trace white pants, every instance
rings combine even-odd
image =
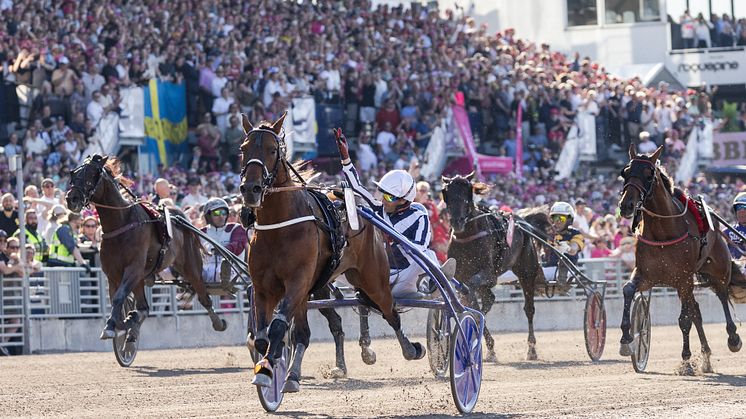
[[[508,270],[499,277],[498,278],[498,283],[512,282],[520,279],[517,276],[512,270]],[[555,280],[556,270],[557,272],[557,266],[550,266],[548,267],[542,267],[543,272],[546,280],[550,281]]]
[[[410,259],[410,265],[404,269],[394,269],[390,270],[390,274],[389,281],[392,288],[392,294],[395,298],[418,292],[419,278],[426,272],[415,262]],[[430,259],[434,263],[438,266],[441,266],[432,250],[428,249],[425,253]]]

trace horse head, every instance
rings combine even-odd
[[[474,200],[474,194],[481,194],[487,191],[488,187],[481,182],[473,183],[474,171],[466,176],[456,175],[454,178],[442,177],[443,188],[442,191],[443,198],[447,206],[447,210],[451,219],[451,226],[456,233],[462,232],[465,228],[468,221],[475,209]]]
[[[630,218],[643,207],[653,194],[654,185],[660,180],[660,172],[657,168],[657,163],[663,148],[663,146],[658,147],[650,156],[636,153],[634,145],[631,145],[629,151],[630,161],[621,171],[621,176],[624,181],[624,185],[621,194],[619,205],[621,217]]]
[[[88,205],[98,190],[101,180],[104,176],[108,156],[103,156],[97,154],[87,157],[83,163],[71,172],[70,186],[66,196],[67,208],[74,212],[78,212],[84,207]]]
[[[243,115],[243,127],[245,135],[244,140],[240,147],[242,158],[241,183],[240,188],[243,198],[244,205],[248,207],[257,208],[261,207],[265,192],[276,182],[279,169],[286,163],[286,146],[282,129],[283,122],[287,114],[283,113],[279,119],[272,123],[264,121],[259,123],[257,127],[252,126],[246,115]]]

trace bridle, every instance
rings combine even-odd
[[[96,160],[89,156],[83,163],[71,172],[71,180],[70,191],[77,189],[83,196],[83,202],[82,206],[86,207],[93,204],[98,207],[116,210],[122,210],[130,208],[144,201],[138,200],[133,192],[119,183],[106,169],[104,164],[105,160]],[[117,187],[123,187],[136,201],[130,204],[123,206],[111,206],[97,203],[92,201],[92,198],[99,186],[102,180],[107,175]],[[95,181],[89,179],[88,172],[91,168],[97,171],[97,177]],[[84,181],[82,186],[74,180],[81,174],[81,170]]]
[[[653,189],[658,181],[658,168],[654,163],[646,159],[634,158],[621,171],[621,175],[625,182],[619,196],[621,196],[631,187],[638,191],[640,199],[635,205],[633,218],[636,219],[640,212],[644,212],[653,217],[660,218],[677,218],[686,214],[688,206],[684,205],[683,211],[679,214],[667,215],[658,214],[644,207],[652,195]],[[645,178],[643,172],[644,166],[640,167],[640,164],[650,166],[653,171],[653,175],[642,183],[642,186],[636,182],[631,181],[632,178],[642,179]],[[629,168],[632,173],[625,175],[625,171]],[[637,168],[635,168],[634,163],[638,163]]]
[[[495,215],[489,212],[485,213],[480,213],[476,215],[472,215],[477,209],[473,201],[473,195],[471,201],[472,202],[467,202],[466,216],[464,222],[464,231],[468,224],[482,218],[487,218]],[[492,230],[494,229],[480,231],[473,235],[465,238],[458,238],[452,227],[451,238],[455,241],[461,243],[469,242],[489,235],[496,230]],[[447,191],[449,184],[443,189],[444,197],[447,196]]]
[[[265,133],[270,134],[276,143],[275,152],[276,150],[276,157],[273,169],[271,173],[264,162],[260,159],[254,158],[246,162],[242,168],[240,175],[241,179],[243,179],[248,169],[252,164],[260,166],[262,170],[262,198],[266,194],[275,181],[280,167],[286,163],[285,155],[287,146],[284,137],[284,131],[279,135],[272,130],[261,128],[255,128],[246,134],[244,142],[246,142],[252,134],[256,134],[258,137],[255,142],[254,147],[260,147]]]

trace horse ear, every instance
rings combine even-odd
[[[275,121],[271,128],[275,133],[277,135],[279,135],[281,131],[284,121],[284,120],[287,115],[287,111],[285,111],[280,117],[277,121]]]
[[[631,144],[629,148],[629,154],[630,160],[635,159],[637,156],[635,146],[634,144]]]
[[[663,145],[660,145],[651,156],[651,161],[655,164],[658,160],[661,154],[663,149]]]
[[[475,171],[473,171],[464,177],[470,182],[472,181],[475,175]]]
[[[102,159],[102,164],[106,164],[107,161],[109,157],[108,154],[106,157],[105,155]]]
[[[242,123],[245,135],[246,134],[247,134],[253,130],[253,127],[249,120],[247,115],[244,113],[242,113]]]
[[[451,183],[453,179],[445,176],[441,176],[441,180],[444,185],[447,185]]]

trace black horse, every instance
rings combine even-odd
[[[452,178],[442,177],[443,187],[442,193],[450,216],[453,233],[447,255],[457,260],[456,279],[468,286],[471,291],[468,298],[467,305],[480,310],[486,315],[495,301],[495,296],[491,290],[496,284],[499,276],[509,270],[513,271],[519,279],[525,301],[524,310],[528,320],[528,360],[537,360],[533,326],[535,286],[537,281],[544,282],[542,269],[540,264],[536,247],[531,237],[520,229],[515,227],[515,223],[525,219],[535,230],[543,235],[552,228],[547,213],[536,208],[521,213],[523,218],[507,214],[496,213],[479,209],[474,202],[474,194],[484,193],[488,188],[484,183],[472,183],[473,173],[463,177],[459,175]],[[494,340],[485,326],[484,333],[489,354],[486,359],[495,361]],[[481,309],[477,300],[481,300]]]

